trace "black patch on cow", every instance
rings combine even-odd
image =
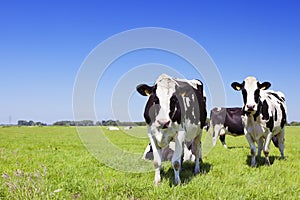
[[[273,131],[274,125],[274,120],[272,115],[269,119],[269,120],[266,124],[267,128],[271,129],[269,130],[272,131]]]
[[[206,97],[204,97],[203,92],[203,83],[199,80],[197,81],[200,81],[201,85],[198,84],[197,87],[197,92],[195,92],[199,105],[200,112],[200,116],[201,130],[205,125],[205,124],[207,117],[206,101]]]
[[[287,120],[286,119],[286,112],[283,106],[283,104],[280,104],[281,112],[282,112],[281,127],[282,129],[285,125]]]
[[[269,120],[270,116],[269,117],[269,112],[268,111],[269,107],[266,100],[264,100],[262,104],[261,114],[263,115],[262,119],[265,120]]]
[[[243,88],[242,91],[243,98],[244,104],[245,106],[247,102],[247,93],[246,89]]]
[[[177,96],[175,95],[173,95],[170,100],[170,111],[169,116],[172,121],[173,122],[177,122],[179,125],[181,122],[181,109],[179,101]]]
[[[242,135],[244,134],[244,130],[242,122],[242,118],[241,117],[243,112],[241,108],[227,108],[226,110],[226,114],[224,126],[227,128],[229,132],[238,135]]]
[[[277,109],[275,107],[275,116],[274,120],[277,121]]]
[[[272,95],[276,98],[281,102],[285,101],[281,98],[281,96],[280,98],[278,94],[272,92],[268,92],[269,95]]]
[[[225,135],[220,135],[220,137],[219,138],[222,143],[225,143]]]
[[[259,102],[260,94],[260,89],[256,89],[254,93],[254,99],[257,104]]]
[[[159,99],[156,94],[156,86],[155,86],[146,104],[144,112],[144,116],[145,120],[148,125],[152,124],[154,122],[155,118],[159,112],[160,108],[159,101]]]

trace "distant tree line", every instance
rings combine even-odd
[[[147,124],[144,122],[121,122],[118,120],[106,120],[98,121],[95,123],[91,120],[73,121],[63,120],[65,121],[58,121],[52,124],[54,126],[144,126]]]
[[[146,123],[144,122],[122,122],[118,120],[106,120],[98,121],[95,123],[91,120],[72,121],[68,120],[64,120],[62,121],[58,121],[52,124],[54,126],[146,126]],[[30,121],[22,120],[18,120],[18,126],[47,126],[47,124],[45,123],[39,122],[35,122],[31,120]],[[300,126],[300,122],[294,121],[291,122],[286,125],[291,126]],[[207,118],[206,123],[210,124],[209,123],[209,118]]]
[[[300,126],[300,122],[293,121],[289,123],[288,126]]]
[[[63,121],[58,121],[52,124],[54,126],[94,126],[94,122],[91,120],[74,121],[69,121],[65,120]]]
[[[35,122],[31,120],[30,121],[22,120],[18,120],[18,126],[47,126],[47,124],[45,123],[39,122]]]

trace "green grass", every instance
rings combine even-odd
[[[133,173],[115,170],[98,161],[85,147],[80,139],[84,133],[78,134],[75,127],[12,127],[8,128],[0,127],[0,199],[300,199],[300,127],[286,127],[286,160],[279,160],[280,153],[272,144],[270,155],[272,165],[268,167],[263,165],[264,161],[260,159],[256,168],[250,168],[249,163],[250,152],[245,137],[226,137],[227,145],[232,148],[224,149],[218,141],[216,147],[206,153],[201,166],[202,174],[193,177],[192,171],[194,164],[190,162],[184,163],[181,175],[184,184],[174,187],[173,182],[174,177],[170,162],[164,162],[162,173],[162,183],[158,188],[153,185],[154,172],[142,173]],[[110,143],[127,152],[142,153],[148,143],[145,127],[136,127],[126,133],[122,131],[110,131],[103,129],[105,135]],[[96,127],[89,127],[86,132],[94,132]]]

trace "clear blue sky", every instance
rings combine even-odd
[[[217,65],[223,79],[227,97],[227,106],[242,106],[241,95],[230,88],[230,83],[234,81],[242,81],[247,75],[255,75],[260,81],[267,80],[272,83],[272,89],[284,92],[286,96],[288,109],[288,121],[300,121],[299,91],[300,59],[300,2],[283,0],[245,1],[241,0],[225,1],[148,1],[144,0],[126,1],[60,1],[56,0],[42,1],[16,1],[12,0],[0,2],[0,89],[1,93],[0,108],[0,123],[15,123],[20,119],[39,121],[50,123],[60,120],[73,120],[72,103],[72,95],[74,82],[78,71],[85,58],[101,42],[113,35],[133,28],[150,27],[161,27],[175,30],[187,35],[203,46]],[[139,65],[150,62],[161,63],[170,66],[174,63],[180,63],[184,68],[185,62],[164,53],[150,50],[120,58],[106,74],[99,88],[105,86],[106,91],[97,92],[95,106],[99,120],[113,118],[110,99],[102,96],[109,93],[123,73]],[[134,91],[135,85],[133,85],[133,96],[129,103],[130,114],[134,120],[143,120],[142,116],[143,108],[146,99],[138,96]],[[187,66],[181,73],[191,78],[192,73]],[[119,105],[127,105],[129,100],[119,99]],[[126,67],[119,70],[122,66]]]

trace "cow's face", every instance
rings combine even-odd
[[[154,86],[150,86],[143,84],[137,86],[137,90],[141,95],[149,97],[145,107],[144,113],[144,117],[146,122],[150,128],[152,133],[156,138],[159,146],[164,147],[169,143],[173,136],[169,134],[173,129],[175,125],[181,123],[181,107],[183,107],[180,102],[182,98],[178,86],[174,80],[170,78],[164,78],[157,81]]]
[[[259,83],[255,77],[248,77],[241,83],[233,82],[231,85],[233,89],[240,91],[241,90],[242,92],[244,104],[243,110],[248,113],[256,113],[257,110],[259,105],[260,99],[260,91],[268,89],[271,85],[269,82]]]

